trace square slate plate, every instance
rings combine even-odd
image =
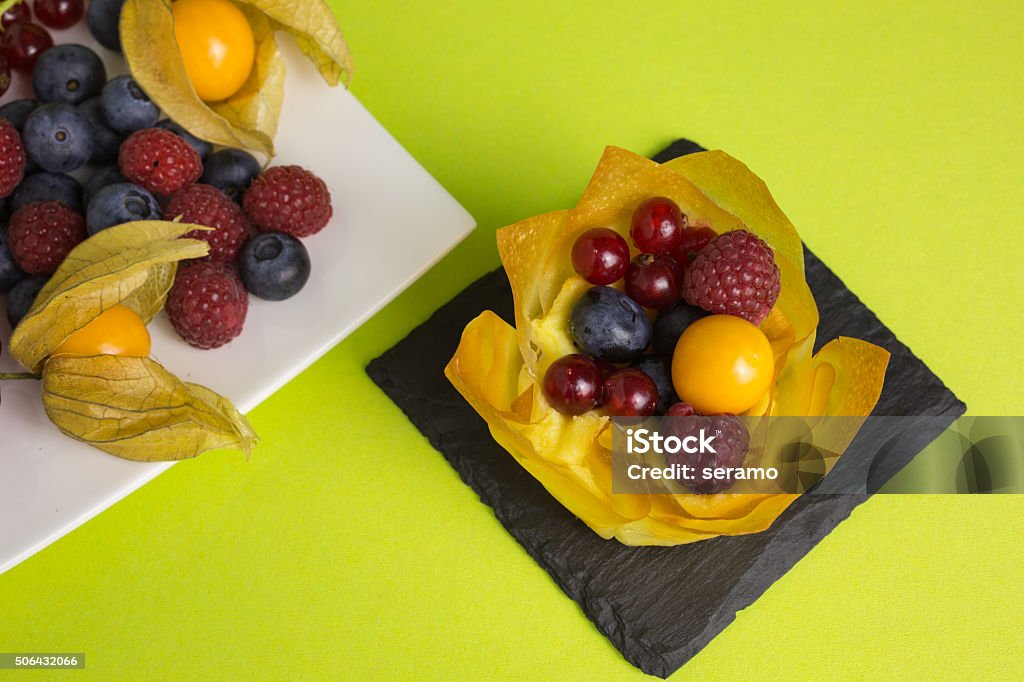
[[[491,309],[513,324],[511,293],[504,272],[499,269],[473,283],[402,341],[368,366],[368,373],[493,510],[498,519],[631,663],[648,673],[666,678],[690,659],[734,619],[736,612],[751,604],[859,505],[868,495],[804,495],[766,531],[754,535],[718,538],[678,547],[629,547],[601,539],[559,504],[491,438],[485,423],[449,384],[442,371],[456,349],[463,327],[485,309]],[[934,421],[945,426],[964,412],[965,406],[811,252],[806,252],[806,274],[822,315],[817,340],[819,346],[840,335],[858,337],[880,345],[892,353],[883,393],[875,415],[927,415],[942,418]],[[885,461],[873,465],[873,489],[900,470],[938,432],[922,432],[914,447],[884,453]],[[654,158],[660,162],[702,148],[682,139]]]

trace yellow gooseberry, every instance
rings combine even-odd
[[[55,356],[73,356],[116,355],[140,357],[146,357],[150,354],[151,340],[148,330],[143,320],[133,310],[121,304],[117,304],[103,313],[63,341],[50,355]]]
[[[255,51],[255,42],[251,26],[243,13],[229,0],[177,0],[172,4],[175,35],[187,75],[199,99],[211,102],[223,100],[238,92],[247,79],[253,67]]]
[[[774,376],[774,359],[769,340],[758,327],[739,317],[728,315],[711,315],[698,320],[685,329],[677,343],[672,360],[672,378],[678,397],[689,404],[700,414],[742,414],[760,401],[770,387]]]

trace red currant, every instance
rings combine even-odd
[[[619,370],[619,366],[611,362],[597,359],[593,359],[601,374],[602,381],[615,372]]]
[[[593,409],[599,404],[601,396],[601,371],[592,359],[578,354],[571,354],[558,359],[549,366],[544,379],[544,392],[549,404],[562,414],[579,415]]]
[[[48,48],[53,46],[53,39],[44,28],[32,23],[14,23],[5,29],[0,37],[0,51],[8,60],[13,69],[21,71],[31,71],[39,55]]]
[[[717,235],[710,227],[690,227],[682,231],[682,238],[678,246],[669,253],[685,270],[689,267],[692,257],[712,240]]]
[[[694,416],[695,412],[692,406],[685,402],[680,401],[671,406],[666,412],[666,417],[687,417]]]
[[[11,70],[7,59],[0,52],[0,97],[9,89],[11,82]]]
[[[676,303],[679,299],[683,275],[682,268],[671,257],[661,254],[640,254],[630,264],[625,275],[625,291],[628,296],[643,306],[656,309],[666,308]]]
[[[628,368],[617,371],[605,379],[603,385],[604,406],[608,414],[612,416],[649,416],[653,414],[658,401],[658,392],[653,380],[645,373],[638,369]]]
[[[615,282],[623,277],[629,264],[629,248],[624,238],[613,230],[606,228],[594,228],[583,233],[576,240],[572,248],[571,257],[574,269],[589,283],[597,285],[607,285]]]
[[[35,14],[41,23],[48,27],[56,29],[66,29],[77,23],[82,17],[84,13],[84,5],[83,0],[35,0],[34,5]]]
[[[27,2],[21,2],[11,7],[0,15],[0,25],[5,29],[14,23],[19,22],[26,23],[31,21],[31,11]]]
[[[686,221],[677,204],[669,198],[655,197],[646,200],[639,205],[634,212],[632,219],[630,233],[634,242],[641,251],[652,253],[668,253],[679,244]]]

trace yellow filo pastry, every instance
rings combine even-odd
[[[571,417],[551,408],[541,385],[550,363],[578,351],[568,330],[568,316],[577,299],[592,286],[575,272],[569,253],[578,235],[595,226],[611,228],[628,239],[633,210],[648,197],[666,197],[677,203],[690,224],[710,227],[717,235],[742,228],[756,234],[772,248],[782,284],[777,302],[759,327],[769,339],[774,359],[774,374],[769,391],[745,416],[867,416],[880,396],[889,354],[871,343],[841,336],[812,355],[819,313],[806,281],[801,239],[762,181],[742,163],[721,151],[696,152],[661,165],[622,149],[609,146],[575,208],[536,216],[497,231],[499,253],[514,295],[515,329],[488,310],[466,325],[458,349],[445,370],[447,378],[488,424],[492,436],[568,510],[602,537],[631,545],[678,545],[718,536],[756,533],[768,528],[799,495],[795,494],[612,494],[611,418],[599,409]]]

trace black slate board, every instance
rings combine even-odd
[[[491,438],[485,424],[443,377],[443,369],[454,352],[465,324],[488,308],[513,324],[511,291],[501,268],[474,282],[401,342],[368,365],[367,372],[493,510],[497,518],[630,662],[647,673],[666,678],[690,659],[734,619],[736,612],[751,604],[859,505],[868,495],[804,495],[765,532],[747,536],[718,538],[680,547],[629,547],[601,539],[561,506]],[[891,351],[892,357],[876,415],[928,415],[947,418],[945,425],[963,413],[966,406],[867,309],[820,260],[807,251],[806,274],[821,312],[817,346],[840,335],[866,339]],[[878,486],[904,466],[920,449],[884,453],[885,461],[872,464],[873,485]],[[660,162],[702,148],[687,140],[680,140],[654,158]],[[921,448],[937,434],[922,432],[918,443]]]

